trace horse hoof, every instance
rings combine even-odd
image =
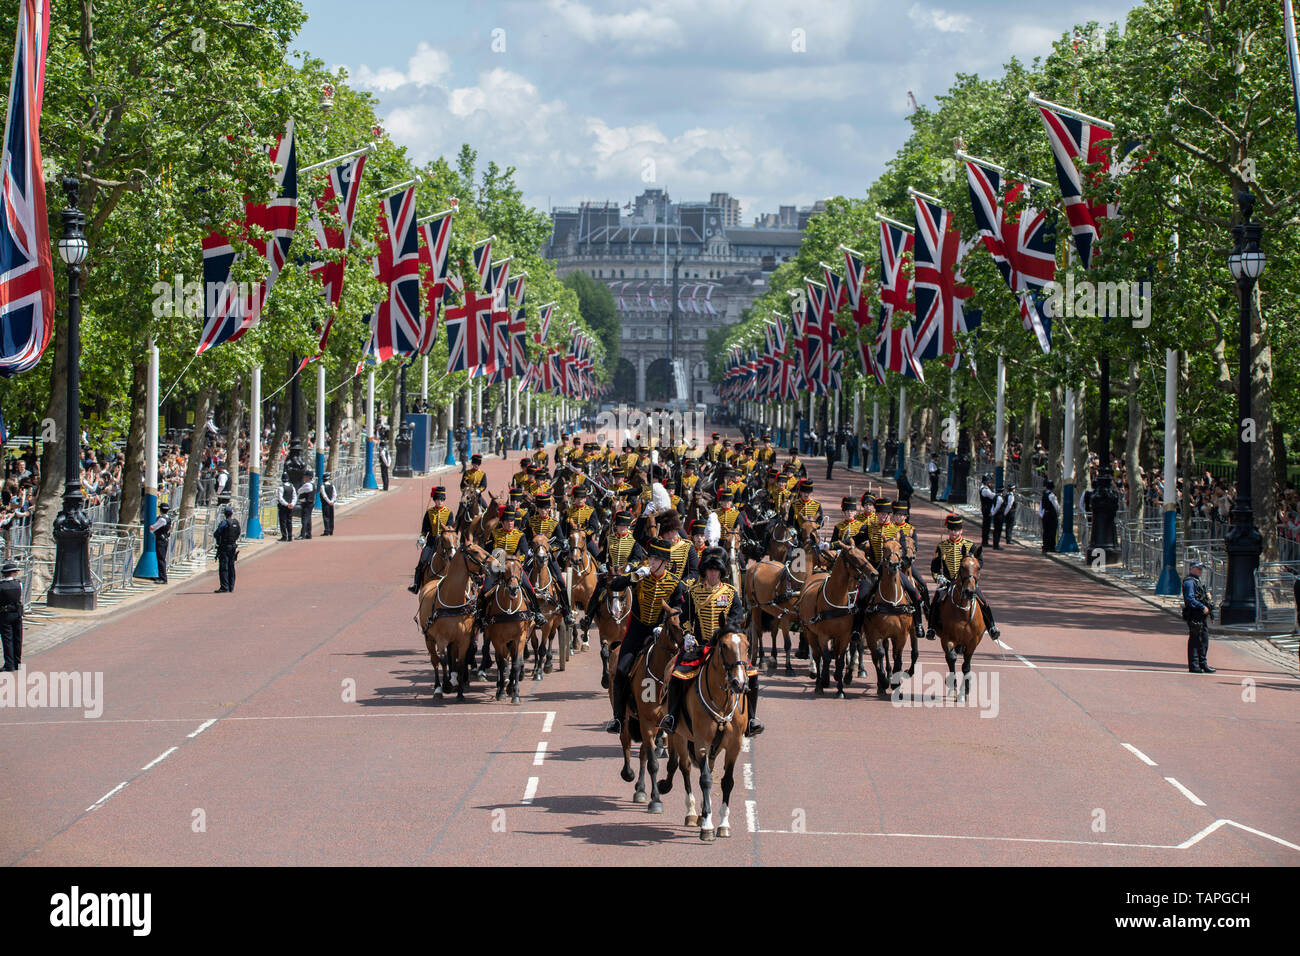
[[[433,697],[437,698],[441,698],[444,696],[444,692],[443,688],[439,686],[434,688],[433,693]]]
[[[619,772],[621,777],[625,782],[630,782],[635,778],[635,774],[628,766]]]
[[[712,829],[701,829],[700,834],[700,840],[704,842],[713,842],[715,838],[715,831]]]
[[[634,793],[633,800],[634,804],[645,804],[649,802],[649,798],[646,792],[642,790],[639,790]]]
[[[775,673],[777,669],[777,664],[774,660],[770,660],[766,663],[765,668],[766,672],[769,676]]]
[[[815,695],[820,696],[824,696],[825,690],[820,687],[816,687],[814,690]]]
[[[787,676],[794,676],[796,672],[792,666],[786,665],[785,672]]]
[[[521,697],[517,694],[511,697],[510,702],[513,705],[521,705]]]
[[[731,833],[729,826],[720,826],[717,830],[716,836],[721,839],[730,837]]]
[[[650,803],[646,811],[651,814],[661,814],[665,811],[662,802],[657,800]]]
[[[609,689],[609,679],[608,672],[603,672],[600,681],[602,689]]]
[[[667,759],[667,752],[666,747],[657,747],[655,750],[655,755],[657,759]]]
[[[581,650],[585,652],[590,650],[590,642],[584,639],[581,646]]]
[[[553,664],[549,662],[543,666],[543,673],[548,674],[553,673]]]
[[[488,678],[485,670],[480,669],[475,673],[475,677],[477,680],[486,682]]]
[[[847,695],[843,690],[837,690],[835,697],[837,699],[845,699]]]
[[[503,691],[498,691],[495,695],[495,701],[501,701],[505,695]]]
[[[688,814],[685,819],[685,827],[699,827],[699,817],[696,815],[690,815]]]
[[[658,790],[660,794],[671,792],[672,788],[672,782],[671,778],[669,778],[659,782],[658,786]]]

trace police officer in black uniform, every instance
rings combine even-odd
[[[1058,500],[1054,493],[1054,482],[1048,478],[1044,483],[1041,501],[1038,512],[1042,522],[1042,552],[1047,553],[1056,551],[1059,513],[1060,509]]]
[[[996,489],[995,495],[991,509],[991,515],[993,535],[993,550],[1000,550],[1000,545],[1004,529],[1005,517],[1006,496],[1003,486],[999,484]]]
[[[991,473],[985,473],[982,478],[982,483],[980,491],[981,525],[981,547],[985,548],[989,547],[989,538],[992,521],[992,511],[996,501],[996,496],[992,488],[993,477]]]
[[[222,510],[224,515],[214,532],[218,565],[220,587],[213,593],[224,593],[233,592],[235,583],[235,564],[237,557],[237,545],[241,532],[241,527],[238,521],[233,518],[233,508],[229,505],[225,505]]]
[[[154,581],[164,584],[168,583],[166,566],[171,528],[171,520],[169,514],[170,507],[168,503],[163,503],[158,506],[159,516],[150,529],[154,533],[155,549],[158,573]]]
[[[327,472],[323,476],[323,482],[320,489],[322,525],[323,524],[322,536],[332,536],[334,528],[335,505],[337,497],[337,491],[331,480],[331,474]]]
[[[291,541],[293,536],[292,521],[294,509],[297,499],[297,490],[290,480],[287,471],[282,473],[282,482],[278,492],[277,507],[280,530],[281,541]]]
[[[1190,673],[1215,673],[1216,669],[1211,667],[1207,661],[1209,641],[1209,622],[1213,607],[1208,590],[1201,580],[1202,562],[1197,561],[1190,563],[1188,574],[1182,582],[1183,616],[1189,627],[1188,652],[1188,668]]]
[[[21,583],[17,577],[19,570],[18,564],[8,560],[0,571],[4,575],[0,582],[0,644],[3,650],[4,664],[2,671],[17,671],[21,665],[23,618],[23,596]]]

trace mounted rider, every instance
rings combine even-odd
[[[789,505],[785,520],[786,524],[797,532],[801,523],[805,521],[814,521],[819,529],[824,525],[824,517],[820,503],[812,497],[814,482],[806,477],[799,480],[797,496]]]
[[[593,558],[599,558],[598,538],[603,526],[598,513],[589,503],[587,489],[583,485],[575,484],[571,490],[572,505],[562,521],[562,531],[567,545],[570,535],[575,531],[582,530],[586,535],[586,545]]]
[[[591,627],[592,621],[611,577],[627,573],[646,562],[646,552],[631,533],[632,515],[626,511],[617,511],[613,517],[613,529],[601,540],[597,583],[577,628],[585,632]]]
[[[452,513],[446,505],[446,488],[440,485],[433,488],[430,493],[431,503],[423,517],[421,531],[422,550],[414,574],[414,583],[407,589],[412,593],[418,593],[422,570],[432,559],[435,549],[434,541],[442,532],[450,527]]]
[[[716,641],[730,634],[746,634],[744,600],[734,587],[725,581],[728,571],[726,554],[719,548],[710,548],[702,559],[700,567],[702,578],[687,591],[686,611],[683,615],[684,645],[679,651],[672,667],[665,713],[656,736],[656,746],[665,746],[667,735],[673,733],[685,693],[716,646]],[[762,732],[765,726],[754,717],[758,693],[757,669],[748,664],[748,700],[750,719],[744,735],[750,738]]]
[[[862,527],[863,522],[858,513],[858,503],[852,496],[846,496],[841,499],[841,509],[845,517],[833,527],[832,540],[852,544]]]
[[[619,653],[613,684],[612,702],[613,718],[604,726],[607,732],[616,734],[621,732],[631,695],[630,671],[637,656],[655,636],[656,630],[662,625],[665,603],[677,610],[684,611],[688,593],[681,582],[670,570],[670,545],[662,539],[655,539],[647,550],[647,564],[630,574],[614,576],[607,586],[614,590],[632,589],[631,606],[627,631],[619,647]]]
[[[516,558],[522,562],[533,555],[522,530],[517,528],[518,513],[512,508],[508,508],[502,516],[499,526],[493,529],[491,536],[492,554],[495,559]],[[501,574],[493,568],[493,563],[488,563],[483,587],[480,591],[475,620],[475,630],[479,629],[484,621],[491,623],[487,616],[487,594],[495,585]],[[534,625],[539,627],[545,625],[545,619],[539,612],[535,593],[529,576],[525,573],[521,579],[521,586],[526,598]]]
[[[468,491],[473,492],[477,498],[480,507],[486,507],[483,494],[486,489],[486,475],[481,467],[483,459],[481,453],[474,453],[471,457],[470,462],[471,466],[462,473],[460,487],[462,494]]]
[[[963,536],[963,520],[960,514],[952,513],[945,518],[946,538],[938,543],[931,564],[931,571],[939,585],[931,603],[930,614],[930,626],[926,633],[927,639],[935,639],[936,635],[934,625],[940,620],[939,609],[957,578],[962,561],[968,556],[980,559],[982,547],[974,545]],[[989,635],[996,640],[1000,637],[1000,631],[994,622],[993,614],[981,590],[977,588],[976,596]]]
[[[535,513],[525,520],[529,539],[541,535],[548,539],[549,544],[547,557],[548,567],[552,583],[558,595],[556,601],[562,612],[565,622],[572,627],[575,621],[566,589],[560,584],[562,577],[556,555],[564,552],[564,543],[559,537],[560,521],[553,513],[551,495],[547,492],[540,492],[534,497]]]
[[[929,596],[923,580],[913,573],[913,563],[919,552],[915,528],[910,523],[910,505],[904,501],[897,501],[891,506],[892,520],[887,524],[881,524],[882,553],[884,542],[898,540],[905,559],[900,581],[913,607],[914,628],[918,637],[924,635],[923,615],[929,603]]]

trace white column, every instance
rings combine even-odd
[[[372,366],[369,370],[366,401],[366,434],[368,439],[372,441],[376,439],[376,428],[374,408],[375,380],[375,370]]]
[[[859,390],[855,389],[853,396],[852,428],[855,436],[861,437],[861,394]]]
[[[249,471],[260,473],[261,468],[260,448],[261,450],[260,437],[262,428],[261,417],[261,366],[254,366],[251,372],[251,392],[249,436],[250,442]]]
[[[427,412],[429,359],[427,354],[422,357],[421,398]]]
[[[1075,414],[1076,398],[1075,393],[1071,388],[1066,388],[1065,393],[1064,412],[1062,485],[1071,484],[1074,480],[1075,438]]]
[[[872,439],[876,439],[879,433],[879,400],[873,400],[872,421],[872,428],[871,435]]]
[[[326,372],[323,361],[317,363],[316,416],[316,454],[322,456],[325,452],[326,420],[325,410],[326,406]]]
[[[1177,461],[1177,400],[1178,354],[1176,350],[1171,349],[1166,352],[1165,412],[1164,456],[1165,457],[1163,503],[1166,509],[1172,508],[1176,503]]]
[[[898,433],[897,438],[899,445],[899,456],[900,466],[908,437],[907,420],[907,398],[905,385],[900,385],[899,391]]]
[[[1005,400],[1006,376],[1004,353],[1000,352],[998,357],[996,402],[995,415],[994,459],[995,471],[1002,468],[1004,461]]]
[[[145,489],[146,493],[156,495],[158,488],[158,452],[159,380],[159,350],[151,338],[149,345],[149,358],[147,390]],[[261,369],[255,369],[256,374]],[[253,457],[250,453],[250,463]]]

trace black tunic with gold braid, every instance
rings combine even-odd
[[[645,561],[646,553],[630,531],[621,533],[612,531],[603,538],[604,552],[601,559],[609,569],[620,569],[627,565],[637,566]]]
[[[429,539],[438,535],[450,525],[452,516],[450,509],[443,505],[432,506],[427,509],[422,522],[421,535]]]
[[[805,500],[796,499],[791,502],[787,512],[786,523],[792,527],[797,528],[802,521],[814,521],[820,529],[823,522],[823,513],[820,503],[810,497]]]
[[[659,579],[650,575],[637,579],[629,575],[617,575],[610,580],[607,588],[617,591],[631,587],[632,601],[628,627],[620,648],[619,670],[623,669],[624,659],[644,649],[647,641],[652,639],[653,628],[661,625],[664,614],[663,601],[676,610],[686,611],[687,592],[679,578],[670,571],[665,571]]]
[[[955,580],[963,560],[973,553],[973,544],[963,537],[954,542],[949,540],[945,537],[936,545],[936,551],[931,563],[931,572],[937,578],[942,575],[950,580]]]

